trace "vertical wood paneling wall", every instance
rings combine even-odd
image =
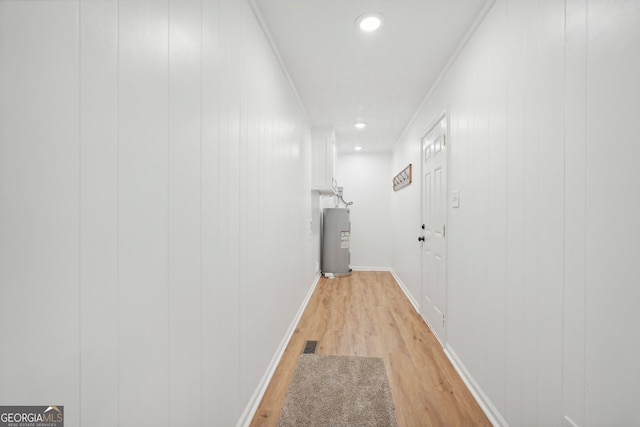
[[[305,113],[246,1],[228,0],[65,0],[44,2],[0,1],[0,346],[0,405],[64,404],[67,426],[199,426],[236,424],[252,398],[313,281],[318,232],[309,230],[318,203],[310,195],[310,132]]]
[[[446,348],[463,369],[498,422],[514,426],[588,426],[640,424],[635,401],[640,393],[640,336],[634,329],[640,321],[637,261],[640,257],[640,172],[635,164],[640,155],[637,134],[640,62],[640,3],[635,1],[555,0],[497,0],[422,108],[393,153],[393,169],[419,160],[419,139],[429,124],[446,108],[450,118],[450,190],[460,190],[460,208],[448,210],[448,284]],[[415,238],[419,233],[420,185],[413,185],[391,197],[394,244],[394,269],[417,302],[421,299],[419,248]],[[413,211],[414,224],[406,220],[405,210]]]

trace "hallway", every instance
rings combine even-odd
[[[384,358],[399,426],[422,426],[491,425],[445,355],[441,346],[412,306],[389,272],[355,272],[350,276],[332,280],[321,278],[293,335],[252,422],[251,426],[272,426],[276,425],[298,357],[308,340],[318,341],[317,354]]]
[[[482,415],[468,393],[413,307],[431,316],[424,295],[422,227],[433,203],[425,203],[426,135],[445,114],[447,164],[442,180],[447,209],[440,222],[446,234],[446,325],[443,343],[446,354],[494,425],[559,427],[640,426],[640,358],[638,262],[640,258],[640,147],[636,125],[640,111],[640,0],[469,0],[483,11],[461,18],[458,1],[166,0],[43,1],[1,0],[0,5],[0,404],[21,406],[47,404],[63,406],[66,427],[211,426],[248,426],[254,418],[274,424],[303,340],[320,340],[320,354],[379,354],[385,360],[401,425],[474,423]],[[350,268],[364,272],[336,281],[321,280],[297,334],[293,332],[320,277],[322,208],[340,186],[351,205]],[[434,65],[438,60],[426,48],[448,42],[431,77],[394,55],[404,53]],[[417,32],[446,23],[439,11],[448,11],[466,35],[454,38]],[[380,33],[364,35],[353,24],[372,9],[386,17]],[[256,418],[254,413],[292,333],[293,343]],[[411,165],[413,183],[394,192],[392,179]],[[322,58],[344,48],[349,51],[333,61]],[[362,65],[363,71],[345,77],[350,65]],[[286,12],[289,3],[299,9],[301,20]],[[320,145],[317,133],[336,136]],[[399,33],[409,36],[405,44],[392,41]],[[355,88],[367,89],[364,96],[347,95]],[[300,48],[301,54],[288,55],[288,46]],[[386,64],[411,74],[388,72]],[[287,23],[291,33],[276,37]],[[380,83],[368,79],[382,70]]]

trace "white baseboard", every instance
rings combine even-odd
[[[572,419],[565,415],[563,419],[563,427],[578,427],[578,426]]]
[[[439,339],[445,353],[470,392],[492,424],[497,427],[509,427],[506,421],[495,407],[470,374],[465,367],[449,344],[444,343]],[[420,315],[419,304],[410,293],[402,281],[392,268],[390,271],[404,293],[411,303],[418,314]],[[426,319],[420,316],[427,326],[437,338],[434,330]]]
[[[357,266],[351,266],[351,269],[354,271],[391,271],[391,267],[377,267]]]
[[[402,281],[393,269],[388,270],[390,271],[396,281],[407,298],[413,306],[415,311],[419,314],[420,313],[419,309],[419,305],[415,298],[411,295],[406,287]]]
[[[292,336],[296,328],[321,277],[319,272],[318,272],[308,293],[302,303],[270,363],[266,372],[256,388],[244,411],[236,425],[238,427],[248,427],[253,419],[261,401]]]
[[[470,374],[455,352],[449,344],[444,345],[444,351],[459,375],[493,426],[500,427],[508,427],[508,424],[490,400],[479,386],[475,380]]]

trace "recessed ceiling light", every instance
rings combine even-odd
[[[359,146],[355,146],[354,149],[354,150],[358,151],[362,150],[363,147]]]
[[[378,29],[382,26],[383,20],[383,16],[378,13],[369,13],[359,16],[356,20],[356,26],[361,30],[365,32],[370,32],[374,31]]]
[[[366,123],[362,122],[359,122],[355,124],[355,127],[359,129],[364,129],[362,128],[366,127]]]

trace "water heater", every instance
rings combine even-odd
[[[322,234],[321,269],[323,273],[330,273],[336,276],[342,276],[351,274],[350,261],[350,213],[349,209],[343,208],[325,208],[323,211],[323,227]]]

